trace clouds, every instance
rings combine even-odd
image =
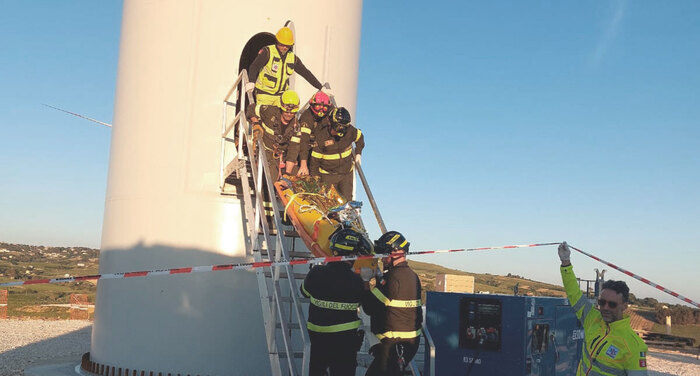
[[[606,56],[608,52],[613,46],[617,38],[619,31],[622,27],[626,10],[626,0],[617,0],[611,2],[611,12],[610,17],[608,17],[604,26],[604,29],[590,57],[590,62],[592,66],[598,66]]]

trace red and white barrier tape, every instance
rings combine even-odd
[[[179,268],[156,270],[116,273],[61,278],[29,280],[4,283],[0,283],[0,287],[5,287],[38,284],[73,282],[92,280],[123,279],[128,278],[167,275],[217,271],[224,270],[238,270],[253,269],[265,267],[308,264],[317,263],[327,263],[331,262],[375,259],[386,257],[386,255],[380,254],[367,256],[346,256],[324,257],[274,262],[274,261],[216,265]],[[407,255],[416,255],[489,250],[534,247],[552,245],[557,245],[560,243],[543,243],[541,244],[517,245],[463,249],[409,252]]]
[[[642,282],[677,298],[698,308],[700,308],[700,303],[696,302],[677,293],[668,289],[649,280],[618,266],[595,256],[570,245],[569,246],[570,248],[575,250],[589,257],[621,272]]]
[[[121,279],[139,277],[180,274],[188,274],[202,272],[209,272],[225,270],[245,270],[276,266],[299,265],[317,263],[325,264],[331,262],[377,259],[387,256],[382,254],[367,256],[347,256],[325,257],[274,262],[275,261],[214,265],[144,271],[102,274],[85,276],[19,281],[4,283],[0,283],[0,287],[8,287],[25,285],[72,282],[91,280]],[[699,308],[700,304],[679,294],[595,256],[569,245],[569,247],[579,252],[647,284]],[[458,249],[408,252],[408,256],[431,254],[477,251],[522,248],[528,248],[561,244],[559,241],[550,243],[543,243],[520,245]]]

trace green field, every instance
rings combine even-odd
[[[93,275],[98,273],[99,250],[86,248],[62,247],[45,247],[0,243],[0,282],[10,282],[18,280],[54,278],[63,277],[67,274],[71,276]],[[94,304],[96,291],[96,280],[70,283],[26,285],[8,288],[8,300],[7,317],[18,318],[68,319],[70,315],[70,307],[49,307],[45,304],[70,304],[70,294],[86,294],[90,303]],[[548,296],[566,296],[561,286],[544,283],[512,275],[504,276],[472,273],[444,267],[438,265],[410,260],[409,263],[421,279],[424,302],[426,291],[435,291],[435,280],[438,273],[474,276],[475,284],[475,292],[512,295],[514,285],[518,285],[519,295]],[[673,326],[673,335],[695,338],[700,345],[700,325]],[[665,333],[665,327],[657,324],[652,331]],[[637,309],[653,312],[653,308],[638,307]]]
[[[67,247],[46,247],[0,243],[0,282],[10,282],[18,280],[30,280],[63,277],[67,274],[71,276],[89,275],[98,273],[98,265],[99,251],[94,249]],[[69,319],[71,309],[67,307],[50,307],[41,305],[54,304],[70,304],[70,294],[87,294],[89,302],[95,302],[96,284],[89,281],[68,283],[27,285],[6,288],[8,292],[7,316],[17,318]]]

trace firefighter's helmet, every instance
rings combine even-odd
[[[335,231],[330,237],[330,249],[335,256],[364,255],[372,255],[373,249],[371,242],[362,234],[350,228],[343,228]]]
[[[295,113],[299,110],[299,106],[300,100],[298,95],[295,91],[291,90],[287,90],[282,94],[280,102],[282,110],[286,112],[290,112]]]
[[[381,254],[388,254],[400,251],[404,252],[408,252],[410,244],[402,234],[396,231],[389,231],[381,236],[381,237],[374,242],[374,248],[376,253]]]
[[[329,109],[331,105],[330,99],[328,95],[321,91],[320,91],[313,95],[309,105],[314,116],[318,119],[320,119],[327,115]]]
[[[351,121],[351,117],[349,112],[346,108],[342,107],[338,107],[340,108],[335,108],[331,113],[331,119],[333,123],[340,124],[347,126]]]

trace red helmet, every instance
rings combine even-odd
[[[310,102],[310,107],[313,114],[318,118],[322,118],[328,114],[328,111],[331,105],[330,99],[328,95],[321,91],[318,91],[312,98]]]

